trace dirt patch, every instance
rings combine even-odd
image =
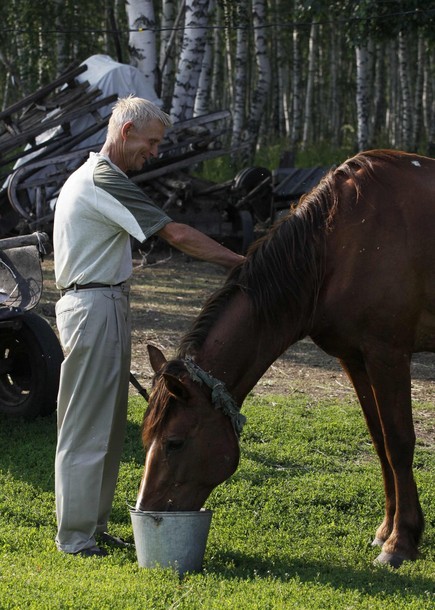
[[[167,357],[173,356],[180,338],[188,329],[207,297],[222,284],[225,278],[225,272],[216,266],[190,259],[176,251],[160,251],[150,264],[144,263],[141,254],[136,254],[132,285],[133,344],[132,371],[143,386],[149,387],[152,375],[147,356],[146,345],[150,342],[162,349]],[[256,395],[302,393],[313,399],[354,397],[354,392],[347,378],[335,360],[323,352],[307,338],[293,346],[275,362],[257,384],[253,391]],[[431,354],[419,354],[414,357],[412,365],[412,394],[414,400],[430,402],[433,398],[433,385],[435,370],[435,356]],[[51,255],[43,262],[44,280],[44,291],[38,309],[55,328],[54,306],[59,296],[54,284],[53,269],[53,259]],[[137,391],[131,388],[133,394]]]

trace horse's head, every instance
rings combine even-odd
[[[232,475],[239,463],[239,446],[237,434],[242,417],[236,411],[228,412],[227,405],[214,405],[222,385],[213,378],[214,386],[203,382],[197,375],[208,375],[192,362],[185,360],[167,361],[164,356],[156,347],[148,346],[150,361],[155,374],[153,386],[143,424],[142,437],[146,452],[144,471],[135,509],[160,511],[171,510],[199,510],[213,489]],[[226,399],[233,400],[224,389]]]

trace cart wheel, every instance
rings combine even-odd
[[[41,317],[33,313],[25,312],[20,319],[22,324],[18,329],[2,328],[0,335],[0,412],[7,415],[32,419],[39,415],[50,415],[56,408],[58,387],[59,383],[60,368],[63,358],[63,353],[56,335],[48,323]]]
[[[245,204],[259,222],[264,222],[272,216],[273,206],[272,173],[267,168],[259,167],[248,167],[240,171],[235,177],[231,188],[234,194],[240,199],[245,199]]]

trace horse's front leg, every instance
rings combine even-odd
[[[375,537],[372,543],[373,546],[382,546],[392,533],[394,524],[394,519],[396,507],[395,484],[393,473],[386,453],[383,434],[382,427],[374,394],[363,362],[346,362],[342,360],[341,364],[353,385],[361,405],[374,447],[376,451],[380,461],[383,479],[385,496],[385,513],[383,521],[376,531]]]
[[[402,350],[398,353],[391,351],[380,356],[377,354],[366,361],[366,367],[375,397],[383,432],[385,452],[394,477],[395,499],[395,511],[392,531],[383,544],[382,552],[376,560],[380,563],[386,563],[398,568],[404,560],[415,559],[418,555],[418,546],[424,527],[424,520],[412,471],[415,443],[415,435],[412,416],[410,367],[410,358],[404,356]]]

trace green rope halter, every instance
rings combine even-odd
[[[239,412],[236,402],[228,391],[224,383],[203,370],[199,365],[195,363],[191,357],[187,357],[184,361],[186,367],[192,380],[200,384],[204,383],[207,387],[211,389],[211,397],[213,406],[221,411],[230,418],[234,429],[237,436],[240,437],[244,425],[246,421],[246,417]]]

